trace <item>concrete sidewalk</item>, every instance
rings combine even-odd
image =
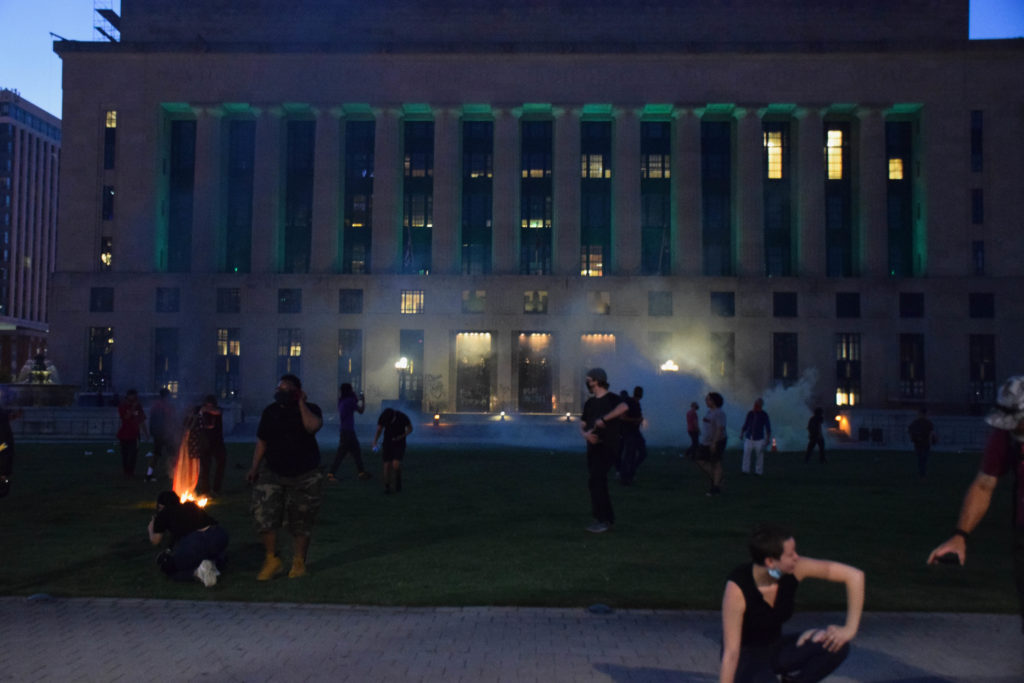
[[[376,608],[348,606],[107,599],[33,599],[0,597],[0,681],[436,681],[441,682],[513,681],[560,682],[564,681],[707,682],[716,681],[720,626],[718,612],[623,610],[600,616],[583,609],[513,608]],[[1008,615],[867,613],[850,657],[832,681],[886,681],[1006,683],[1024,681],[1024,642],[1018,616]],[[837,614],[809,614],[793,619],[792,629],[840,620]]]

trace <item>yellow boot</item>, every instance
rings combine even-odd
[[[306,575],[306,567],[304,559],[299,557],[295,557],[288,575],[288,577],[293,579],[302,577]]]
[[[283,571],[283,564],[280,558],[275,555],[266,555],[263,566],[257,576],[257,581],[267,581],[272,579]]]

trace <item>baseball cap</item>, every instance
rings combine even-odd
[[[593,368],[587,372],[586,376],[598,382],[607,384],[607,375],[603,368]]]

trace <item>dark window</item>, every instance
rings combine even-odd
[[[217,300],[216,305],[217,309],[217,313],[223,313],[228,314],[241,312],[240,288],[217,288]]]
[[[283,250],[282,271],[288,273],[309,273],[311,250],[314,174],[315,120],[293,120],[286,123],[286,148],[285,153]]]
[[[732,157],[731,123],[727,121],[702,121],[701,126],[701,166],[703,273],[710,276],[726,276],[733,275],[731,193]]]
[[[491,272],[493,174],[492,169],[493,143],[493,123],[489,121],[464,121],[462,125],[463,138],[462,191],[462,273],[467,274],[485,274]]]
[[[229,399],[238,397],[240,393],[240,328],[217,328],[217,351],[215,361],[215,391],[217,396],[222,399]]]
[[[972,241],[972,255],[973,271],[975,275],[985,275],[985,250],[983,241]]]
[[[856,262],[856,249],[853,227],[853,171],[851,167],[850,138],[851,125],[847,122],[828,121],[825,126],[826,169],[825,178],[825,226],[826,270],[828,277],[848,277],[855,274]]]
[[[901,318],[924,318],[924,294],[917,292],[901,292],[899,298],[899,313]]]
[[[117,130],[116,125],[116,112],[112,111],[108,111],[106,117],[106,121],[104,129],[103,156],[103,169],[110,170],[115,168],[116,134]],[[114,116],[113,120],[111,117],[112,113]]]
[[[995,398],[995,370],[994,365],[995,357],[995,336],[989,334],[969,335],[970,396],[971,403],[989,404],[993,403]]]
[[[979,188],[974,188],[971,192],[971,220],[973,225],[979,225],[984,223],[984,196],[983,189]]]
[[[113,220],[114,216],[115,190],[113,186],[106,185],[102,187],[101,204],[101,216],[103,220]]]
[[[901,398],[910,399],[923,399],[925,395],[924,338],[923,334],[901,334],[899,338],[900,380],[900,392]]]
[[[302,377],[302,330],[297,328],[278,328],[277,364],[277,377],[289,373]]]
[[[666,121],[646,121],[641,123],[641,272],[645,275],[670,275],[671,195],[671,176],[670,169],[671,147],[671,123]]]
[[[463,290],[462,295],[462,313],[471,314],[481,314],[485,312],[486,308],[486,291],[482,290]]]
[[[433,196],[434,126],[433,121],[409,121],[404,124],[403,141],[404,153],[403,206],[402,259],[401,272],[406,273],[428,274],[431,270],[432,258]]]
[[[370,265],[373,203],[375,122],[370,120],[355,120],[345,123],[345,183],[344,228],[342,244],[342,273],[370,273]]]
[[[302,309],[302,290],[297,288],[283,288],[278,290],[278,313],[290,314],[301,313]]]
[[[169,389],[173,395],[177,393],[180,376],[179,371],[179,330],[175,328],[156,328],[154,336],[154,378],[157,391],[164,388]]]
[[[166,269],[171,272],[185,272],[190,271],[193,221],[196,132],[196,120],[175,120],[171,122],[167,195]]]
[[[735,317],[735,296],[734,292],[710,292],[710,311],[712,316],[723,317]]]
[[[113,327],[89,327],[87,386],[89,391],[109,391],[111,386],[114,339]]]
[[[841,292],[836,294],[836,318],[860,318],[860,294],[856,292]]]
[[[890,275],[900,277],[914,275],[914,213],[913,208],[915,200],[913,179],[915,158],[914,124],[910,121],[895,120],[885,122],[885,148],[887,159],[887,209],[888,263]]]
[[[726,384],[731,383],[734,375],[735,365],[735,335],[731,332],[712,332],[710,336],[711,346],[709,354],[709,361],[711,377]]]
[[[114,288],[110,287],[94,287],[90,289],[90,312],[112,312],[114,309]]]
[[[180,311],[180,288],[174,287],[157,287],[156,294],[155,310],[159,313],[176,313]]]
[[[358,329],[340,329],[338,335],[338,384],[349,383],[357,393],[362,392],[362,367],[363,353],[362,330]]]
[[[981,172],[983,169],[983,110],[972,110],[970,116],[970,160],[972,172]]]
[[[775,292],[773,295],[773,317],[798,317],[798,301],[796,292]]]
[[[672,316],[673,312],[673,301],[672,292],[666,291],[650,291],[648,294],[648,316]]]
[[[991,293],[981,293],[973,292],[969,294],[969,316],[972,318],[995,318],[994,305],[994,295]]]
[[[252,214],[254,190],[255,143],[255,120],[231,120],[226,123],[227,143],[227,158],[225,166],[225,239],[224,272],[250,272],[252,233]]]
[[[552,171],[553,122],[549,120],[524,120],[521,124],[520,230],[520,274],[550,274],[552,266],[552,234],[553,194]]]
[[[363,311],[363,289],[339,289],[339,299],[338,312],[341,314],[361,314]]]
[[[785,386],[791,386],[798,378],[798,335],[794,333],[773,333],[773,379]]]
[[[765,264],[765,274],[769,276],[788,276],[793,274],[792,255],[793,230],[792,209],[792,167],[790,163],[790,127],[788,122],[767,121],[762,123],[763,133],[762,175],[763,179],[763,227]]]

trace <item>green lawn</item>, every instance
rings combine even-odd
[[[799,453],[770,454],[765,479],[738,476],[738,453],[727,453],[726,494],[712,500],[704,495],[705,482],[694,466],[667,450],[653,449],[633,488],[610,482],[618,522],[613,532],[596,537],[583,531],[590,521],[584,453],[487,446],[444,447],[410,444],[402,495],[383,496],[377,471],[370,482],[356,481],[349,461],[341,469],[344,479],[328,488],[309,556],[309,575],[301,580],[254,581],[263,556],[248,514],[249,493],[243,478],[251,457],[251,445],[230,443],[226,490],[210,511],[231,534],[228,570],[214,589],[167,581],[158,572],[145,530],[160,485],[121,481],[118,455],[97,444],[19,444],[12,495],[0,501],[0,594],[310,602],[382,605],[494,605],[583,606],[598,602],[620,607],[717,609],[726,572],[746,559],[745,538],[758,520],[779,521],[794,529],[800,553],[853,563],[867,571],[869,610],[1014,612],[1011,575],[1008,482],[1002,483],[988,517],[972,537],[967,567],[926,567],[927,552],[951,532],[962,495],[979,462],[976,454],[934,454],[929,478],[919,481],[911,453],[868,451],[832,452],[828,465],[804,464]],[[811,583],[800,592],[803,609],[835,609],[845,604],[842,588]]]

